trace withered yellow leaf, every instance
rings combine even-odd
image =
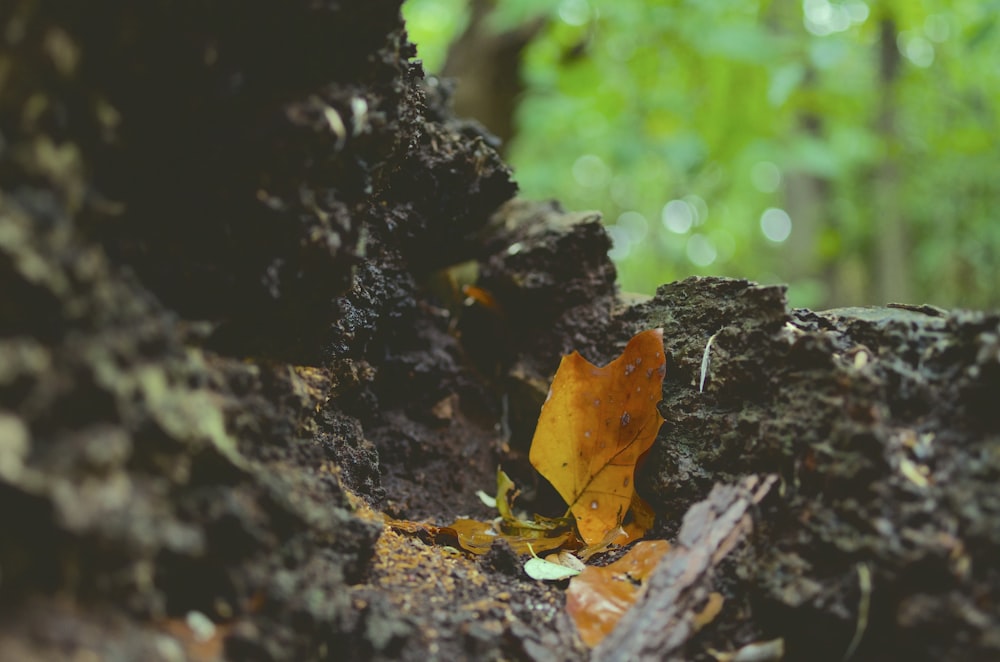
[[[584,644],[592,648],[611,632],[625,613],[638,598],[643,584],[671,545],[665,541],[639,541],[621,558],[605,567],[588,566],[579,574],[572,579],[566,594],[566,609],[573,620]]]
[[[489,523],[467,518],[458,518],[451,525],[439,526],[430,523],[396,519],[383,515],[383,519],[388,526],[398,532],[416,536],[429,543],[457,547],[477,555],[486,554],[497,539],[503,537],[517,554],[524,554],[548,551],[566,547],[575,549],[580,546],[571,517],[549,518],[536,515],[533,520],[520,519],[513,511],[513,501],[517,493],[514,483],[499,466],[497,472],[497,496],[491,499],[501,516]]]
[[[458,518],[449,527],[442,527],[442,532],[454,534],[460,547],[475,554],[483,554],[487,553],[496,537],[490,524],[466,518]]]
[[[649,450],[663,421],[657,409],[665,368],[661,328],[639,333],[630,340],[621,356],[602,368],[596,367],[576,352],[563,357],[540,415],[529,454],[530,462],[555,488],[568,504],[582,538],[588,544],[599,542],[611,531],[620,526],[635,496],[634,469],[641,456]]]
[[[507,530],[503,527],[498,527],[493,523],[487,523],[461,517],[446,527],[439,527],[440,534],[434,540],[439,543],[444,540],[446,544],[456,544],[461,548],[475,554],[486,554],[495,540],[502,537],[508,542],[513,550],[519,554],[528,554],[532,548],[536,552],[544,552],[565,546],[571,539],[572,531],[566,527],[556,530]],[[453,537],[455,542],[448,542]]]

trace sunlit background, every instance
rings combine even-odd
[[[651,292],[659,284],[699,273],[743,277],[766,283],[787,282],[791,304],[818,308],[902,301],[952,307],[996,307],[1000,298],[1000,1],[899,0],[882,2],[810,0],[762,1],[520,0],[407,0],[403,10],[427,72],[463,75],[456,101],[460,111],[475,115],[507,141],[504,148],[525,197],[558,199],[569,209],[599,209],[604,215],[624,291]]]

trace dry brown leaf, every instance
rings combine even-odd
[[[519,518],[514,511],[513,504],[518,492],[513,482],[503,470],[498,467],[496,505],[500,518],[494,521],[493,528],[510,543],[513,549],[520,554],[539,553],[563,547],[577,548],[579,544],[574,534],[572,520],[568,518],[548,518],[538,515],[530,520]]]
[[[505,533],[501,534],[515,552],[522,555],[531,553],[532,549],[535,553],[541,553],[552,550],[569,547],[574,549],[577,545],[572,530],[563,529],[556,531],[549,532],[544,535],[517,535]]]
[[[384,517],[385,524],[397,532],[416,536],[429,544],[454,546],[477,555],[486,554],[496,539],[501,537],[508,541],[514,551],[520,554],[529,554],[531,549],[538,553],[566,547],[573,547],[577,545],[571,528],[565,527],[546,529],[517,529],[507,530],[502,523],[499,527],[494,522],[484,522],[460,517],[448,526],[439,526],[424,522],[417,522]]]
[[[588,566],[578,575],[572,578],[566,594],[566,609],[576,625],[582,641],[589,647],[593,648],[608,634],[612,631],[624,614],[639,596],[642,584],[662,557],[670,548],[668,541],[639,541],[621,558],[605,567]]]
[[[414,535],[429,544],[458,546],[467,551],[476,554],[483,554],[487,553],[496,537],[491,524],[463,518],[459,518],[451,526],[439,526],[424,522],[416,522],[408,520],[399,520],[386,516],[384,520],[387,526],[400,533]]]
[[[603,539],[608,532],[620,526],[636,495],[633,483],[636,463],[649,450],[663,421],[657,409],[661,394],[665,365],[661,328],[639,333],[630,340],[622,355],[603,368],[596,367],[576,352],[563,357],[540,415],[529,454],[530,462],[556,489],[569,505],[581,536],[588,545]],[[643,526],[636,526],[630,534],[630,539],[645,532]]]
[[[458,546],[467,551],[477,554],[486,554],[497,537],[490,524],[466,518],[458,518],[450,526],[441,528],[441,532],[445,534],[454,534]]]

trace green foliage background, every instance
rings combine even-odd
[[[523,73],[527,87],[517,111],[518,133],[507,152],[525,197],[560,199],[568,208],[602,210],[616,247],[612,250],[625,291],[649,292],[661,283],[696,274],[720,274],[789,284],[792,304],[819,307],[905,300],[947,306],[994,307],[1000,298],[1000,1],[888,0],[881,2],[809,0],[660,0],[499,0],[490,25],[501,31],[543,14],[550,20],[524,54]],[[430,73],[442,66],[449,41],[463,30],[468,14],[464,0],[407,0],[404,9],[410,32]],[[885,71],[886,47],[899,68]]]

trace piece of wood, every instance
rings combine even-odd
[[[661,561],[650,579],[645,594],[623,618],[619,625],[594,651],[594,659],[609,662],[644,660],[687,659],[682,650],[685,644],[698,630],[699,617],[715,589],[715,568],[753,531],[753,518],[749,511],[752,505],[759,502],[776,483],[777,475],[748,476],[735,485],[717,484],[706,499],[692,506],[687,512],[675,546]]]

